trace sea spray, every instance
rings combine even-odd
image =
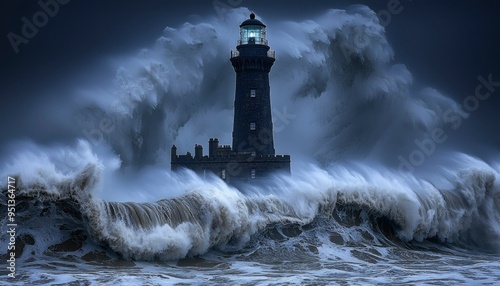
[[[220,180],[207,181],[205,187],[193,190],[179,197],[144,203],[109,202],[94,197],[91,192],[98,184],[99,168],[89,165],[71,179],[67,178],[60,181],[52,181],[61,193],[57,194],[43,191],[42,181],[34,186],[20,186],[23,196],[36,200],[59,202],[70,199],[82,218],[81,224],[86,228],[91,239],[111,249],[125,258],[137,260],[171,260],[203,254],[214,248],[227,251],[240,249],[246,245],[252,237],[270,226],[294,224],[299,226],[309,224],[320,216],[329,216],[336,212],[350,209],[365,211],[371,218],[388,220],[398,238],[404,241],[419,241],[436,238],[443,243],[468,244],[477,247],[495,247],[499,234],[493,230],[498,222],[484,207],[493,211],[498,210],[498,190],[493,187],[497,175],[493,170],[467,169],[457,172],[451,189],[438,189],[430,182],[408,177],[404,179],[396,172],[361,169],[355,166],[332,169],[329,174],[316,167],[306,168],[294,178],[285,177],[275,178],[280,184],[270,184],[258,190],[252,188],[245,190],[246,194],[226,185]],[[474,235],[477,224],[490,225],[490,230],[483,230],[483,242]]]

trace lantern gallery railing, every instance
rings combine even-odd
[[[231,50],[230,52],[231,56],[231,58],[238,57],[239,55],[239,51],[235,50]]]
[[[238,57],[240,54],[240,52],[236,50],[231,50],[230,53],[231,58]],[[275,51],[273,50],[268,50],[267,52],[267,56],[271,58],[275,58]]]

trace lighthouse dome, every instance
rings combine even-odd
[[[252,13],[250,14],[250,18],[244,21],[240,26],[241,27],[249,25],[255,25],[259,26],[266,27],[262,22],[256,19],[255,20],[255,15],[256,14]]]

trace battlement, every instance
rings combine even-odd
[[[213,155],[203,155],[203,146],[196,144],[195,147],[195,156],[193,156],[191,152],[188,151],[185,155],[177,155],[177,147],[173,144],[171,151],[171,163],[185,163],[208,162],[221,162],[229,160],[266,161],[277,161],[290,162],[290,155],[265,155],[257,154],[250,152],[234,152],[230,145],[217,145],[216,147],[212,145],[214,149]],[[209,138],[209,145],[214,144],[219,142],[217,138]]]
[[[184,155],[177,155],[177,147],[173,145],[171,151],[171,166],[172,170],[177,170],[183,168],[187,168],[205,176],[208,172],[213,173],[220,177],[226,181],[238,181],[258,178],[262,178],[272,172],[290,173],[290,155],[267,155],[255,154],[255,152],[233,152],[230,145],[226,145],[218,146],[218,138],[210,138],[208,143],[210,148],[209,155],[203,155],[203,149],[201,145],[195,144],[195,157],[189,151]]]

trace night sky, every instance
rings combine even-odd
[[[140,49],[152,45],[166,26],[177,27],[185,22],[200,23],[203,19],[218,17],[212,1],[163,1],[159,0],[135,1],[72,1],[59,7],[59,11],[25,44],[20,44],[17,55],[6,36],[10,31],[21,36],[22,18],[32,19],[33,15],[41,9],[36,1],[7,0],[1,3],[0,77],[1,111],[2,117],[0,146],[17,139],[29,139],[42,144],[71,141],[76,135],[57,127],[64,123],[46,120],[47,113],[62,111],[69,97],[75,90],[98,85],[113,78],[116,61],[137,54]],[[404,63],[414,75],[416,87],[433,87],[460,103],[468,96],[474,94],[480,74],[485,77],[491,74],[494,81],[500,82],[500,19],[498,15],[500,5],[499,1],[441,1],[438,5],[435,1],[401,0],[403,10],[392,17],[386,28],[387,37],[395,53],[395,63]],[[386,9],[389,1],[274,1],[233,1],[220,0],[220,3],[235,3],[248,8],[264,19],[303,21],[324,13],[328,9],[342,9],[355,4],[365,4],[376,12]],[[479,146],[478,151],[490,148],[498,152],[500,148],[500,87],[487,101],[483,102],[459,130],[449,135],[456,144],[468,148],[473,145]]]

